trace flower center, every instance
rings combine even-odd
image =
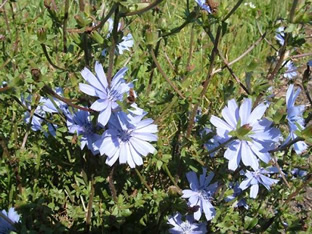
[[[212,193],[209,191],[203,189],[198,191],[200,196],[201,196],[203,200],[208,201],[210,201],[212,198]]]
[[[124,142],[128,142],[131,137],[131,131],[129,130],[121,130],[118,135],[119,138]]]
[[[85,123],[83,126],[84,134],[88,135],[93,133],[94,131],[93,127],[91,123]]]
[[[191,225],[188,221],[184,221],[186,222],[182,223],[181,228],[183,232],[183,234],[191,234],[192,232],[191,233],[192,229],[191,231],[192,227]]]

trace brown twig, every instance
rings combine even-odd
[[[207,90],[208,86],[210,80],[213,75],[212,73],[215,59],[217,54],[219,41],[221,37],[221,31],[222,27],[219,25],[217,29],[216,40],[215,38],[214,45],[213,50],[212,50],[210,58],[210,63],[207,76],[205,82],[204,82],[202,91],[200,95],[200,99],[204,96]],[[193,127],[194,121],[195,116],[199,105],[199,103],[196,103],[190,116],[188,125],[187,129],[187,133],[186,136],[189,137],[191,133]]]
[[[68,105],[78,109],[90,112],[95,112],[95,111],[89,108],[83,107],[82,107],[71,102],[71,100],[63,97],[54,92],[50,87],[46,86],[44,86],[43,89],[45,92],[62,101]]]
[[[67,26],[68,16],[69,4],[69,0],[65,0],[65,11],[64,15],[63,28],[63,52],[66,53],[67,53]]]
[[[152,48],[151,46],[150,48],[150,53],[155,64],[159,71],[168,83],[181,98],[183,99],[185,98],[184,96],[171,80],[170,80],[166,74],[162,69],[159,63],[158,62],[158,61]]]
[[[130,16],[143,14],[145,12],[155,7],[163,1],[164,0],[155,0],[155,1],[146,7],[142,9],[135,11],[129,12],[121,15],[122,17],[125,16]]]
[[[228,70],[232,76],[245,92],[249,95],[250,93],[249,91],[245,86],[235,74],[231,67],[229,65],[226,59],[221,53],[218,49],[218,54],[222,59]]]
[[[61,71],[66,71],[66,69],[60,67],[54,64],[49,56],[49,55],[46,48],[45,44],[41,44],[41,46],[43,50],[44,54],[48,61],[52,66],[53,67],[56,69],[63,70]]]
[[[111,170],[109,174],[108,180],[109,184],[109,186],[114,202],[116,203],[118,202],[116,189],[114,183],[113,178],[114,170],[116,166],[116,162],[111,168]]]
[[[296,189],[296,191],[289,195],[287,199],[284,203],[285,204],[289,203],[292,199],[298,195],[300,191],[308,185],[312,180],[312,175],[311,173],[307,175],[307,179],[306,180],[301,186]]]
[[[230,62],[229,61],[228,66],[230,66],[237,62],[243,58],[253,50],[265,37],[266,35],[266,33],[265,33],[255,42],[244,52],[238,57]],[[226,68],[227,67],[226,65],[222,67],[221,68],[214,71],[213,70],[213,75],[220,72]]]
[[[117,40],[117,34],[119,19],[119,7],[117,6],[115,10],[113,27],[111,39],[111,43],[109,51],[109,63],[108,67],[107,76],[108,83],[109,85],[112,79],[112,74],[113,70],[114,62],[115,49]]]

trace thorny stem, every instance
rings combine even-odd
[[[135,170],[137,174],[141,181],[149,191],[149,192],[153,193],[152,189],[150,187],[147,183],[144,178],[138,170],[136,167]]]
[[[215,39],[214,43],[214,47],[211,53],[210,65],[209,66],[207,77],[204,83],[202,91],[200,95],[200,99],[204,96],[207,90],[208,86],[210,80],[213,75],[212,73],[215,59],[217,54],[217,50],[218,45],[221,35],[221,30],[222,28],[220,24],[217,29],[216,39]],[[196,114],[199,104],[200,103],[196,103],[194,106],[192,113],[191,113],[188,125],[187,132],[186,136],[189,137],[191,133],[193,126],[194,122],[194,118]]]
[[[187,61],[187,65],[186,67],[189,72],[190,70],[190,64],[193,52],[193,48],[194,36],[194,29],[195,28],[191,27],[190,40],[189,49],[189,53]]]
[[[184,96],[175,85],[168,77],[164,71],[162,69],[158,61],[152,48],[151,46],[150,48],[150,53],[155,64],[159,71],[165,79],[178,95],[183,99],[185,98]]]
[[[163,1],[164,0],[155,0],[155,1],[146,7],[142,9],[135,11],[129,12],[121,16],[130,16],[142,14],[147,11],[155,7]]]

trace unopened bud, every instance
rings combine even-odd
[[[248,124],[246,124],[244,125],[238,129],[237,128],[236,134],[237,132],[237,137],[243,137],[249,133],[252,129],[252,127]]]
[[[95,30],[93,30],[90,34],[92,38],[93,39],[100,44],[103,44],[104,42],[104,40],[102,36]]]
[[[42,43],[44,43],[46,41],[47,37],[45,28],[40,28],[37,30],[37,34],[38,40]]]
[[[154,45],[158,40],[158,32],[154,31],[151,30],[151,29],[147,29],[149,30],[146,30],[146,41],[147,45]]]

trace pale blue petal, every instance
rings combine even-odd
[[[199,185],[196,173],[192,171],[190,173],[189,171],[186,175],[187,178],[190,185],[190,188],[194,191],[198,190],[199,189]]]
[[[258,120],[262,118],[268,106],[263,103],[260,104],[253,110],[248,118],[247,122],[252,125],[258,121]]]
[[[102,111],[108,107],[109,101],[108,99],[99,99],[97,100],[92,104],[90,108],[96,111],[100,112]]]
[[[255,184],[251,186],[250,191],[250,197],[252,198],[256,198],[259,190],[259,185],[257,184]]]
[[[111,106],[109,102],[108,105],[106,109],[101,112],[100,113],[98,117],[98,123],[99,123],[103,126],[105,126],[109,120],[109,119],[111,115]]]
[[[245,98],[242,103],[239,110],[239,114],[241,122],[241,126],[242,126],[248,123],[248,118],[249,118],[252,106],[252,102],[250,98]]]
[[[79,89],[86,94],[92,96],[97,96],[96,89],[91,86],[87,84],[80,83],[79,85]]]
[[[99,90],[103,90],[106,88],[101,84],[103,83],[99,82],[98,78],[95,76],[94,75],[88,68],[84,68],[81,72],[81,74],[83,77],[90,85]]]
[[[211,116],[210,121],[215,127],[224,129],[228,131],[233,131],[231,130],[235,129],[221,119],[215,116]]]
[[[108,86],[107,79],[102,66],[97,60],[95,63],[95,71],[97,75],[99,81],[100,81],[104,88],[108,88]]]

